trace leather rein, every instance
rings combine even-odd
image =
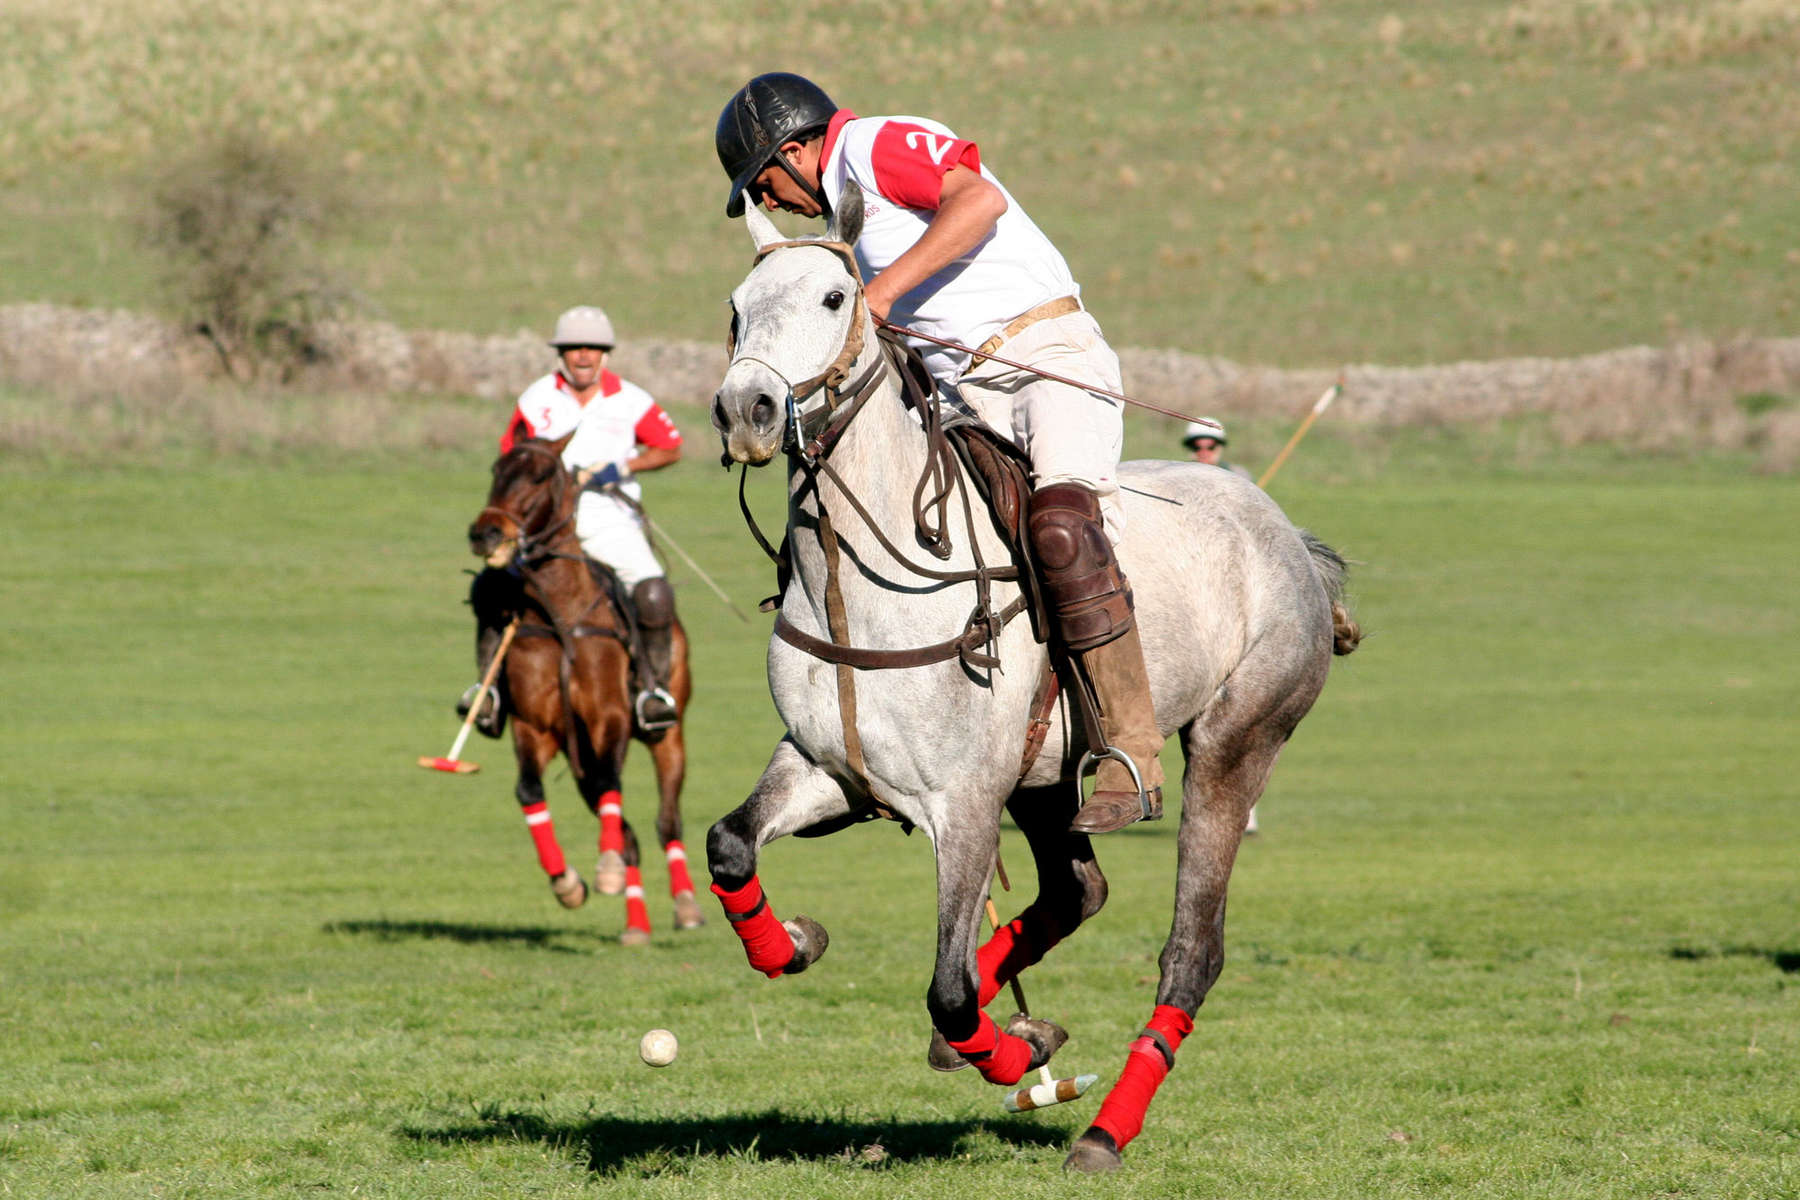
[[[989,567],[982,559],[967,482],[944,432],[935,393],[928,394],[915,375],[897,365],[905,352],[898,336],[878,331],[879,353],[855,381],[848,381],[849,370],[863,350],[867,310],[859,273],[849,244],[814,240],[772,242],[759,249],[757,263],[776,249],[803,246],[828,249],[842,259],[855,283],[855,306],[849,332],[838,356],[822,372],[787,390],[788,428],[783,447],[806,476],[790,501],[797,504],[809,489],[818,497],[818,531],[827,566],[826,606],[829,641],[801,631],[778,611],[773,633],[791,646],[840,668],[840,699],[846,702],[846,730],[853,741],[854,694],[845,677],[849,670],[905,669],[959,658],[968,669],[994,670],[1001,661],[988,651],[1004,626],[1028,607],[1022,595],[999,612],[992,607],[991,583],[1020,578],[1015,565]],[[916,562],[898,548],[828,460],[829,453],[891,371],[899,377],[905,402],[919,414],[927,440],[927,462],[913,491],[914,524],[921,541],[938,558],[947,559],[952,552],[946,514],[953,491],[960,500],[975,568],[948,572]],[[828,480],[890,557],[914,574],[940,582],[975,582],[978,600],[961,633],[933,644],[895,650],[851,646],[840,582],[840,538],[827,510],[819,483],[820,476]],[[753,538],[777,567],[782,592],[792,569],[784,550],[775,550],[758,526],[745,498],[746,466],[740,470],[739,505]],[[766,362],[743,355],[784,380],[786,376]]]

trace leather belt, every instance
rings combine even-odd
[[[999,332],[980,345],[974,353],[969,366],[971,370],[982,364],[988,355],[999,349],[1005,342],[1035,323],[1081,311],[1080,301],[1072,296],[1064,296],[1046,302],[1026,311],[1013,319]]]

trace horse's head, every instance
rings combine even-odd
[[[545,536],[568,506],[573,485],[560,460],[567,439],[552,442],[535,439],[522,439],[496,461],[492,469],[493,481],[485,507],[467,530],[471,551],[492,567],[503,568],[513,563],[535,539]]]
[[[818,393],[836,388],[863,345],[867,311],[861,300],[861,283],[849,250],[861,231],[863,212],[860,188],[847,183],[823,239],[789,241],[757,207],[746,208],[746,224],[758,250],[758,262],[732,295],[731,359],[712,406],[712,420],[729,461],[764,465],[782,450],[792,406],[800,406],[803,416],[828,402]]]

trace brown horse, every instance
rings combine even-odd
[[[636,728],[632,704],[629,600],[610,573],[584,555],[573,527],[578,490],[559,457],[567,438],[556,442],[524,439],[495,461],[487,504],[468,529],[469,548],[488,565],[476,589],[497,592],[518,623],[498,686],[511,713],[518,772],[515,792],[556,899],[571,910],[586,902],[589,888],[577,870],[568,866],[556,839],[543,786],[543,771],[559,751],[564,754],[587,808],[601,819],[596,885],[603,894],[625,894],[628,919],[621,940],[629,945],[647,942],[651,931],[642,890],[638,841],[623,814],[619,783],[625,754],[633,737],[649,746],[658,783],[657,833],[667,859],[677,928],[692,928],[704,923],[686,863],[679,803],[686,768],[682,722],[650,733]],[[673,623],[669,690],[684,717],[691,691],[685,632],[678,619]]]

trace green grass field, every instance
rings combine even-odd
[[[496,332],[541,328],[577,299],[604,303],[627,339],[723,337],[725,299],[746,264],[744,236],[726,220],[711,131],[726,97],[756,71],[805,69],[858,112],[934,115],[969,136],[1065,254],[1116,345],[1171,347],[1266,365],[1404,364],[1597,351],[1682,336],[1779,335],[1794,331],[1800,148],[1800,14],[1789,0],[1065,0],[768,3],[472,0],[420,10],[399,0],[310,0],[253,10],[221,0],[8,0],[0,35],[0,299],[143,308],[159,303],[156,263],[138,241],[159,170],[234,129],[295,148],[337,182],[351,206],[326,255],[364,296],[367,313],[410,326]]]
[[[1353,596],[1369,638],[1344,661],[1281,763],[1235,877],[1225,973],[1116,1181],[1066,1180],[1057,1169],[1149,1010],[1172,886],[1172,823],[1115,835],[1099,846],[1114,898],[1100,918],[1024,979],[1033,1006],[1074,1033],[1058,1064],[1104,1077],[1087,1101],[1033,1116],[1004,1116],[996,1088],[924,1067],[933,908],[929,846],[886,825],[772,847],[761,872],[780,911],[815,914],[833,933],[831,952],[806,976],[770,982],[748,970],[723,921],[673,935],[659,862],[647,872],[658,941],[625,951],[616,901],[566,914],[550,898],[515,810],[506,750],[477,740],[481,774],[458,779],[415,768],[455,733],[449,705],[471,674],[460,532],[480,503],[486,461],[469,454],[226,462],[179,454],[163,467],[8,465],[0,474],[13,551],[0,612],[0,762],[0,1194],[20,1197],[475,1196],[1193,1196],[1800,1197],[1800,894],[1790,756],[1800,693],[1792,532],[1800,488],[1723,458],[1646,464],[1591,451],[1498,452],[1506,438],[1396,435],[1378,457],[1322,431],[1273,487],[1292,515],[1354,558]],[[744,626],[676,569],[695,648],[688,842],[742,798],[778,733],[761,672],[766,617]],[[731,479],[698,454],[649,483],[653,512],[747,609],[772,585],[734,510]],[[565,848],[590,865],[594,831],[564,773],[551,794]],[[636,1062],[636,1037],[657,1024],[679,1032],[682,1058],[662,1072]],[[628,777],[627,812],[648,828],[642,763]]]

